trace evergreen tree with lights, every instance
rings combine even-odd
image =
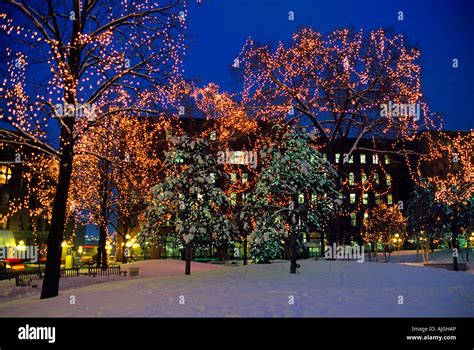
[[[308,231],[311,225],[320,230],[325,227],[327,214],[335,209],[335,198],[339,197],[335,189],[334,179],[336,175],[332,167],[315,148],[311,137],[299,126],[282,124],[274,127],[276,136],[273,143],[264,145],[260,153],[261,163],[260,171],[254,195],[250,197],[246,204],[242,215],[254,214],[257,218],[249,236],[249,242],[251,246],[251,256],[258,263],[267,263],[273,258],[277,256],[282,247],[280,243],[283,240],[289,244],[290,268],[290,273],[297,273],[297,249],[303,233]]]
[[[170,137],[168,150],[164,165],[166,174],[162,181],[151,188],[151,195],[152,199],[145,214],[145,221],[139,236],[139,241],[144,249],[148,243],[155,244],[161,240],[161,229],[165,226],[171,226],[175,228],[170,235],[185,249],[185,258],[186,262],[185,275],[191,274],[191,262],[194,248],[210,244],[218,247],[229,242],[235,232],[232,222],[226,214],[229,206],[228,201],[223,191],[218,187],[217,182],[223,175],[217,167],[217,163],[209,149],[209,145],[206,140],[198,138],[192,138],[186,135]]]

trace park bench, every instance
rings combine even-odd
[[[108,267],[105,269],[103,269],[99,267],[90,267],[89,265],[88,270],[88,275],[91,276],[96,277],[97,275],[102,276],[108,276],[115,275],[119,276],[124,275],[122,276],[126,277],[127,271],[121,271],[121,267],[119,266],[114,266]]]
[[[20,286],[30,286],[32,281],[35,279],[42,279],[43,276],[41,271],[42,270],[38,269],[34,271],[26,271],[16,272],[15,275],[15,282],[17,287]]]

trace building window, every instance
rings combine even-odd
[[[364,154],[360,154],[360,163],[362,164],[366,164],[366,155]]]
[[[322,153],[322,159],[326,161],[327,161],[327,154],[326,153]]]
[[[338,164],[340,160],[340,153],[336,153],[335,156],[335,163]]]
[[[390,156],[389,155],[385,155],[384,158],[385,164],[390,164]]]
[[[211,141],[215,141],[217,138],[217,132],[214,130],[210,132],[210,139]]]
[[[391,205],[392,203],[393,205],[393,199],[392,194],[387,194],[387,204]]]
[[[354,185],[355,183],[355,178],[354,173],[349,173],[349,185]]]
[[[237,174],[235,173],[230,173],[230,181],[231,183],[235,183],[237,179]]]
[[[298,196],[298,202],[299,204],[303,204],[305,200],[304,196],[305,195],[300,193]]]
[[[368,193],[364,193],[363,196],[363,203],[364,205],[368,205],[369,203],[369,198]]]
[[[376,194],[375,197],[375,201],[376,205],[379,205],[381,202],[381,198],[380,194]]]
[[[243,165],[247,164],[247,157],[246,157],[244,152],[242,151],[235,151],[231,152],[231,154],[229,164]]]
[[[231,193],[230,200],[230,205],[232,206],[236,206],[237,198],[237,197],[236,193]]]
[[[354,162],[354,157],[352,154],[349,158],[349,159],[348,163],[351,164],[355,163]]]
[[[9,201],[9,193],[3,193],[2,200],[2,205],[8,205]]]
[[[10,179],[11,179],[11,168],[6,165],[0,165],[0,184],[8,184]]]
[[[378,173],[375,173],[374,176],[375,184],[378,185],[380,184],[380,181]]]
[[[242,184],[243,184],[247,183],[248,179],[248,173],[242,173],[241,178],[242,176]]]
[[[386,176],[386,184],[387,186],[391,186],[391,175],[387,173]]]
[[[361,174],[361,178],[362,184],[366,184],[367,182],[367,176],[363,171]]]
[[[353,227],[357,226],[357,217],[355,213],[352,213],[351,216],[351,226]]]
[[[356,195],[355,193],[351,193],[349,198],[350,200],[350,204],[354,204],[356,200]]]
[[[373,154],[372,156],[372,160],[373,164],[377,164],[379,163],[379,159],[377,154]]]

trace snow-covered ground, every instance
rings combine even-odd
[[[0,299],[0,316],[24,317],[39,316],[49,317],[53,316],[146,316],[248,316],[252,317],[265,316],[402,317],[452,316],[457,317],[474,317],[474,274],[399,264],[367,262],[361,264],[349,261],[302,260],[299,274],[289,275],[289,262],[280,262],[266,265],[231,266],[227,267],[196,263],[192,263],[193,275],[183,276],[184,266],[182,261],[155,260],[135,263],[140,269],[140,275],[136,277],[93,278],[83,277],[62,280],[60,297],[40,301],[37,295],[15,299],[9,296]],[[71,304],[71,296],[75,296],[75,304]],[[1,284],[0,291],[6,288]],[[403,296],[403,305],[399,302]]]

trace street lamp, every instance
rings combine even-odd
[[[400,236],[397,232],[394,236],[394,238],[392,240],[395,246],[396,246],[396,250],[398,251],[400,247],[402,240],[400,237]],[[398,254],[399,261],[400,263],[400,254]]]

